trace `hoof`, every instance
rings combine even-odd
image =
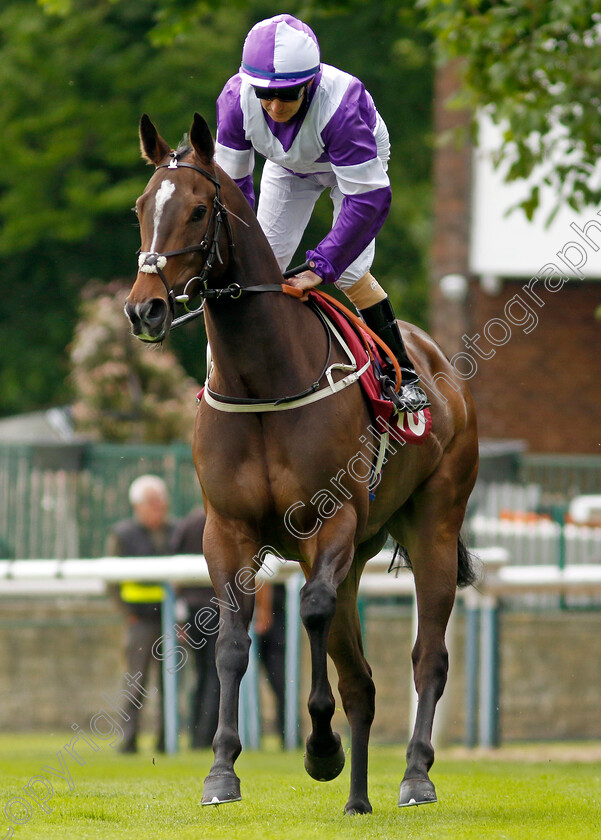
[[[308,746],[304,756],[304,765],[307,772],[314,780],[321,781],[330,781],[334,779],[339,775],[343,768],[345,763],[345,756],[340,737],[336,732],[334,735],[337,740],[337,746],[334,751],[328,756],[318,756],[310,754]]]
[[[241,800],[240,779],[233,773],[213,776],[207,776],[204,783],[203,794],[201,802],[202,806],[209,805],[217,805]]]
[[[369,801],[367,799],[363,800],[356,800],[347,802],[344,809],[344,814],[350,816],[370,814],[372,813],[372,807]]]
[[[434,786],[429,780],[417,779],[410,779],[408,780],[403,780],[400,786],[399,800],[398,805],[401,807],[416,806],[438,802]]]

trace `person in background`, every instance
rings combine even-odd
[[[384,391],[400,410],[414,412],[430,405],[409,357],[387,293],[370,272],[375,252],[375,240],[388,214],[392,195],[387,171],[390,149],[388,129],[360,79],[321,61],[318,40],[309,26],[289,14],[280,14],[255,24],[244,41],[240,71],[227,82],[217,101],[216,162],[234,179],[253,208],[255,201],[253,177],[255,150],[266,159],[262,173],[257,217],[283,272],[293,257],[321,192],[329,189],[334,211],[332,230],[306,255],[307,265],[286,282],[306,292],[322,283],[335,283],[355,305],[368,327],[377,333],[398,359],[402,373],[402,387],[398,395],[393,388],[391,359],[387,366]]]
[[[218,723],[220,689],[215,657],[218,624],[206,626],[203,621],[203,611],[208,609],[213,611],[217,608],[210,600],[216,595],[211,584],[180,587],[177,596],[186,604],[187,614],[185,620],[187,626],[186,635],[193,652],[195,668],[195,682],[191,698],[189,719],[190,745],[193,749],[210,748]],[[173,554],[203,554],[202,540],[206,518],[203,508],[197,508],[192,511],[179,523],[174,532],[172,542]],[[198,628],[198,624],[204,627],[204,633]],[[200,620],[196,621],[198,615]]]
[[[160,718],[157,729],[156,749],[164,752],[165,744],[162,708],[163,689],[160,662],[152,656],[153,645],[162,636],[161,613],[163,591],[161,583],[125,581],[120,586],[120,599],[126,613],[126,650],[127,672],[132,677],[140,673],[138,683],[129,682],[126,690],[120,693],[124,701],[121,708],[128,719],[123,721],[124,736],[119,751],[126,753],[137,753],[140,710],[148,693],[144,690],[152,670],[156,669],[160,698]],[[169,503],[168,492],[164,481],[156,475],[142,475],[134,480],[129,489],[129,500],[133,510],[133,517],[119,522],[112,528],[107,541],[107,554],[111,556],[134,557],[163,556],[172,554],[172,541],[176,522],[169,517]]]
[[[255,598],[254,627],[258,648],[258,658],[275,696],[276,704],[276,732],[283,746],[285,742],[285,653],[286,631],[286,586],[280,582],[272,584],[266,581],[257,591]]]

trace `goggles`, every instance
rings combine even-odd
[[[264,88],[254,87],[255,93],[258,99],[270,101],[276,99],[285,102],[295,102],[301,99],[303,93],[307,85],[307,82],[297,86],[284,88]]]

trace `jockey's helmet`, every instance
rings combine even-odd
[[[244,43],[240,73],[245,78],[253,85],[262,88],[285,88],[299,86],[312,80],[320,69],[320,52],[317,39],[310,27],[298,19],[288,14],[280,14],[255,24],[248,34]]]

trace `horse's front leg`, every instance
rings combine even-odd
[[[248,665],[250,642],[248,630],[254,606],[253,586],[246,571],[242,586],[237,583],[236,573],[245,566],[250,567],[253,550],[243,543],[231,539],[223,540],[213,533],[205,543],[205,552],[218,602],[220,617],[220,626],[216,649],[216,662],[220,685],[219,722],[213,742],[214,762],[204,784],[202,800],[203,805],[241,800],[240,781],[234,770],[234,763],[241,751],[241,744],[238,728],[238,717],[240,684]]]
[[[312,730],[306,741],[305,767],[310,776],[319,781],[328,781],[337,777],[343,768],[345,758],[340,736],[331,729],[331,721],[335,708],[335,702],[327,674],[327,649],[329,632],[336,610],[337,586],[344,577],[352,559],[353,552],[352,537],[344,544],[338,532],[335,546],[328,545],[326,533],[320,541],[324,548],[317,552],[310,575],[300,594],[300,616],[309,638],[311,658],[311,686],[308,707],[312,723]]]

